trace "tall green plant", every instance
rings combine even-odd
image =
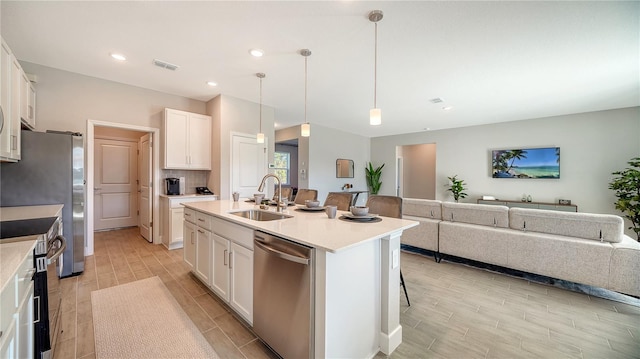
[[[609,189],[615,190],[615,194],[618,199],[615,203],[615,208],[619,210],[631,221],[632,225],[629,229],[631,229],[636,233],[637,239],[640,243],[640,157],[636,157],[631,159],[628,163],[631,167],[620,171],[613,172],[612,174],[617,176],[609,184]]]
[[[380,166],[374,169],[372,164],[373,163],[369,162],[368,167],[365,167],[366,175],[366,181],[372,195],[376,195],[379,191],[382,183],[380,180],[382,169],[385,165],[384,163]]]
[[[459,180],[457,179],[457,175],[452,176],[454,177],[446,177],[449,179],[450,183],[447,184],[448,188],[447,190],[451,192],[453,194],[455,202],[458,202],[459,198],[464,198],[468,195],[464,192],[466,190],[464,180]]]

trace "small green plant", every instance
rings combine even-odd
[[[379,191],[382,183],[380,180],[381,173],[383,168],[385,164],[383,164],[375,169],[374,169],[372,164],[373,163],[369,162],[368,167],[365,167],[366,175],[366,181],[372,195],[376,195]]]
[[[636,233],[637,239],[640,243],[640,157],[636,157],[627,162],[632,168],[627,168],[622,171],[613,172],[612,174],[617,176],[609,184],[609,189],[615,190],[615,194],[618,199],[615,203],[615,208],[621,211],[631,222],[633,226],[627,227]]]
[[[468,195],[464,192],[466,190],[465,186],[466,184],[463,180],[459,180],[457,179],[457,175],[452,176],[454,177],[446,177],[449,179],[450,183],[447,184],[448,188],[447,190],[451,192],[453,194],[455,202],[458,202],[459,198],[464,198]]]

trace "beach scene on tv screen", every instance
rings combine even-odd
[[[556,179],[560,177],[560,147],[552,147],[549,148],[515,149],[511,150],[496,150],[492,151],[492,177],[497,178],[539,179]]]

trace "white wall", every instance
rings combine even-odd
[[[212,162],[212,169],[209,181],[209,186],[212,191],[219,194],[221,199],[230,199],[231,143],[231,133],[237,133],[257,135],[259,127],[260,104],[224,95],[220,95],[207,103],[207,113],[212,116],[213,125]],[[272,162],[273,158],[275,135],[274,127],[275,111],[272,107],[262,105],[262,130],[265,135],[265,145],[268,161]]]
[[[148,127],[160,128],[162,111],[166,107],[204,114],[207,106],[204,102],[127,85],[74,73],[26,62],[20,62],[26,73],[37,75],[38,81],[35,85],[36,91],[36,131],[55,130],[61,130],[85,133],[87,119],[110,122],[131,124]]]
[[[346,183],[353,183],[353,190],[368,190],[365,177],[365,167],[369,160],[371,147],[369,138],[321,126],[316,124],[312,124],[309,140],[309,159],[308,168],[309,188],[318,189],[318,197],[322,204],[329,192],[341,191],[341,187]],[[336,162],[337,158],[354,160],[354,178],[336,178]],[[365,201],[367,196],[362,196],[359,201]]]
[[[394,194],[395,157],[396,145],[435,143],[437,147],[436,162],[436,199],[450,201],[454,200],[446,190],[447,176],[458,175],[467,182],[469,196],[460,202],[474,202],[483,195],[492,195],[499,199],[520,200],[523,193],[530,194],[534,201],[555,202],[560,198],[572,200],[580,212],[606,213],[621,214],[614,209],[615,195],[608,187],[612,172],[627,167],[626,161],[640,155],[640,107],[595,112],[453,129],[374,138],[371,142],[371,158],[374,163],[386,163],[381,194]],[[561,153],[561,178],[557,180],[548,179],[493,179],[490,173],[490,149],[559,146]]]

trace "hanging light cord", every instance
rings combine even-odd
[[[374,108],[377,108],[377,40],[378,32],[377,30],[378,26],[377,22],[374,23],[375,27],[375,35],[374,56]]]
[[[308,56],[305,56],[305,83],[304,102],[304,114],[305,124],[307,121],[307,64]]]
[[[259,91],[260,93],[260,106],[259,123],[259,127],[260,131],[258,132],[262,133],[261,127],[262,119],[262,77],[260,77]]]

